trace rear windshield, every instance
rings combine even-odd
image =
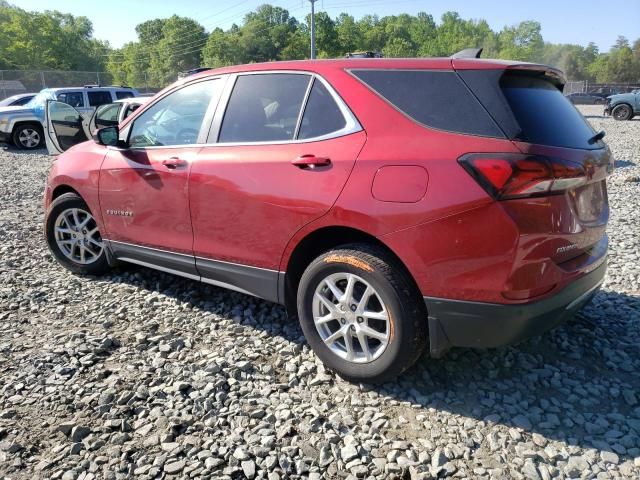
[[[503,133],[469,89],[454,71],[418,70],[352,70],[351,73],[394,106],[415,121],[425,126],[452,132],[492,137],[504,137]]]
[[[603,144],[599,141],[592,145],[587,142],[595,133],[581,114],[556,86],[549,81],[542,78],[525,75],[506,74],[501,78],[500,85],[503,93],[517,121],[520,131],[515,139],[531,143],[569,148],[590,149],[601,148]]]

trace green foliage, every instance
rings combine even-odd
[[[1,1],[0,6],[0,69],[50,69],[95,71],[104,69],[104,55],[109,49],[109,44],[92,38],[92,24],[87,17],[76,17],[56,11],[47,11],[43,13],[29,12]]]
[[[92,38],[92,25],[88,19],[52,11],[41,13],[28,12],[0,0],[0,69],[31,69],[106,70],[112,74],[114,82],[138,86],[162,87],[174,80],[179,72],[203,65],[213,67],[243,63],[308,58],[310,51],[310,14],[300,22],[285,9],[266,4],[246,15],[241,25],[234,25],[226,30],[217,28],[209,33],[197,21],[175,15],[169,18],[149,20],[136,26],[137,40],[115,50],[110,49],[108,43]],[[541,34],[541,25],[535,21],[524,21],[494,32],[485,20],[462,19],[457,12],[445,12],[438,23],[426,12],[388,16],[366,15],[357,20],[345,12],[332,19],[325,11],[315,14],[317,58],[339,58],[352,51],[382,51],[386,57],[447,56],[465,48],[484,47],[484,58],[500,58],[545,63],[561,68],[570,80],[587,80],[601,82],[640,82],[640,38],[632,43],[624,37],[619,37],[608,53],[601,53],[592,42],[587,46],[545,43]]]

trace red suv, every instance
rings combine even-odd
[[[452,347],[494,347],[515,342],[553,327],[584,305],[602,282],[606,266],[608,205],[605,178],[614,166],[608,147],[564,96],[562,73],[547,66],[470,58],[356,59],[255,64],[212,70],[183,79],[163,91],[118,126],[99,129],[91,141],[69,148],[89,136],[70,106],[52,101],[47,108],[48,147],[64,152],[53,165],[46,189],[46,239],[53,255],[71,272],[100,275],[120,261],[138,264],[284,304],[299,320],[310,346],[326,365],[352,381],[380,382],[400,374],[416,360],[427,345],[434,356]]]

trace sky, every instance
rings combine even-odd
[[[543,40],[554,43],[573,43],[583,45],[593,42],[603,51],[608,51],[619,35],[625,35],[631,42],[640,37],[640,0],[445,0],[438,1],[418,0],[316,0],[316,11],[325,11],[334,19],[340,12],[346,12],[358,18],[370,13],[382,16],[403,13],[414,14],[423,10],[432,15],[437,22],[445,11],[457,11],[463,19],[486,19],[493,30],[500,30],[506,25],[513,25],[525,20],[535,20],[541,23]],[[112,46],[117,48],[127,42],[136,40],[135,26],[147,20],[168,17],[174,14],[195,19],[209,31],[217,27],[227,28],[234,23],[240,24],[245,14],[266,2],[289,10],[290,14],[300,20],[311,10],[308,0],[178,0],[166,1],[138,0],[111,0],[107,1],[83,0],[8,0],[26,10],[41,11],[54,9],[67,13],[86,16],[93,22],[95,38],[109,41]]]

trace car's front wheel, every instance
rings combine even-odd
[[[412,281],[393,257],[381,249],[362,244],[355,244],[326,252],[314,260],[305,271],[299,283],[297,302],[298,315],[304,334],[312,348],[325,365],[349,381],[375,383],[390,380],[400,374],[415,362],[425,348],[427,337],[427,318],[422,299]]]
[[[18,125],[13,132],[12,138],[16,147],[23,149],[30,150],[40,148],[44,145],[44,139],[42,127],[38,124],[34,123],[28,123],[26,124]]]
[[[45,224],[46,239],[50,250],[59,263],[72,272],[80,274],[98,275],[106,272],[109,268],[104,244],[96,221],[88,207],[81,197],[74,193],[65,193],[53,201],[46,215]]]
[[[631,107],[624,104],[622,104],[615,107],[612,111],[612,115],[614,119],[620,121],[629,120],[633,115]]]

